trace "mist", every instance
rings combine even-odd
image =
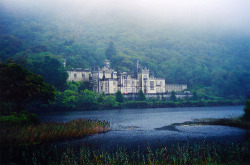
[[[44,18],[70,28],[81,28],[89,24],[99,24],[106,25],[115,24],[118,26],[123,26],[129,24],[133,26],[150,27],[166,27],[170,26],[175,27],[196,29],[209,29],[213,31],[223,31],[249,34],[250,25],[249,16],[250,1],[246,0],[188,0],[190,1],[178,0],[174,1],[168,0],[146,0],[148,1],[140,0],[129,0],[125,1],[111,0],[52,0],[2,0],[0,4],[7,11],[17,14],[34,15],[34,16],[38,15]]]

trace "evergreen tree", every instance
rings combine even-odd
[[[106,53],[107,60],[108,59],[110,60],[117,55],[117,52],[114,44],[111,40],[108,47],[109,48],[107,48],[105,53]]]
[[[118,90],[116,93],[116,101],[120,103],[123,103],[124,102],[124,98],[121,92],[121,91]]]
[[[170,100],[173,101],[177,101],[177,99],[174,91],[171,92]]]
[[[145,95],[142,90],[141,88],[138,93],[138,100],[141,101],[145,101],[146,99]]]

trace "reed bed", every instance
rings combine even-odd
[[[171,126],[175,126],[192,125],[218,125],[225,126],[236,127],[245,129],[250,130],[250,123],[249,121],[245,121],[242,117],[237,117],[239,118],[232,118],[216,119],[197,119],[193,121],[189,121],[181,123],[177,123],[171,124]]]
[[[0,146],[19,145],[25,145],[38,144],[44,142],[49,142],[63,139],[80,137],[85,135],[89,135],[109,131],[110,123],[105,121],[94,120],[82,119],[78,119],[69,122],[63,123],[43,123],[38,125],[20,126],[13,126],[7,127],[5,126],[1,128],[0,133]]]
[[[72,165],[77,164],[83,165],[94,164],[104,165],[133,164],[172,164],[176,165],[203,164],[249,164],[250,160],[249,155],[249,141],[241,144],[223,144],[203,142],[192,145],[188,143],[176,144],[170,147],[161,147],[156,149],[152,149],[149,147],[145,150],[141,150],[140,148],[130,151],[123,147],[119,147],[114,151],[110,152],[103,150],[97,150],[90,148],[85,147],[81,147],[77,149],[70,147],[67,148],[62,151],[56,147],[52,147],[48,150],[26,150],[22,151],[22,157],[18,159],[18,163],[31,164],[59,164],[57,165],[70,164]],[[13,163],[13,161],[9,161],[8,163]]]

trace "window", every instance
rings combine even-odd
[[[150,90],[154,90],[154,81],[150,81]]]
[[[131,88],[127,88],[127,93],[131,93]]]
[[[77,76],[77,74],[74,74],[74,78],[78,77]]]
[[[115,80],[113,83],[114,87],[116,84]]]
[[[85,74],[82,74],[82,78],[85,78]]]

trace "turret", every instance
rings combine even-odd
[[[109,60],[105,60],[104,62],[104,66],[108,68],[109,70],[110,68],[110,61]]]

